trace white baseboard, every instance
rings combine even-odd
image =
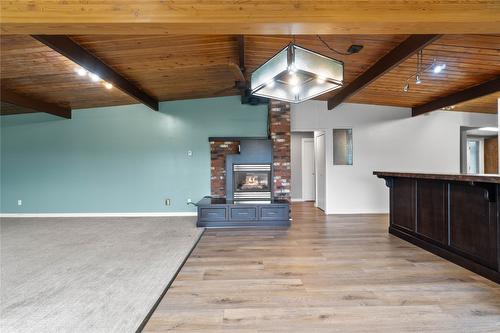
[[[390,213],[387,211],[336,211],[334,212],[325,212],[326,215],[386,215]]]
[[[197,216],[197,212],[138,212],[136,213],[0,213],[0,218],[15,217],[24,217],[22,218],[31,217],[172,217],[193,216]]]

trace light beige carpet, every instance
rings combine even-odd
[[[22,332],[135,332],[164,290],[202,233],[202,229],[197,229],[193,217],[155,218],[7,218],[1,220],[1,333]]]

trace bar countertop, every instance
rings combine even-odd
[[[489,183],[500,184],[500,175],[494,174],[470,174],[448,173],[450,174],[442,173],[421,173],[399,172],[374,171],[373,174],[380,178],[393,177],[405,178],[426,179],[438,180],[459,181],[477,183],[475,182],[485,183]]]

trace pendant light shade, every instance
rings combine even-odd
[[[291,43],[262,65],[251,74],[251,91],[253,95],[295,103],[301,102],[342,87],[343,83],[343,62],[324,56]]]

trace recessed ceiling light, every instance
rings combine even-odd
[[[113,85],[111,83],[107,82],[105,82],[104,85],[106,89],[112,89],[113,87]]]
[[[79,76],[84,76],[88,73],[87,72],[84,68],[79,67],[81,68],[76,68],[75,71]]]
[[[92,81],[94,82],[98,82],[100,79],[101,78],[97,75],[93,73],[89,73],[89,75]]]
[[[498,131],[500,130],[496,127],[480,127],[482,128],[478,128],[478,130],[483,131],[499,132]]]

